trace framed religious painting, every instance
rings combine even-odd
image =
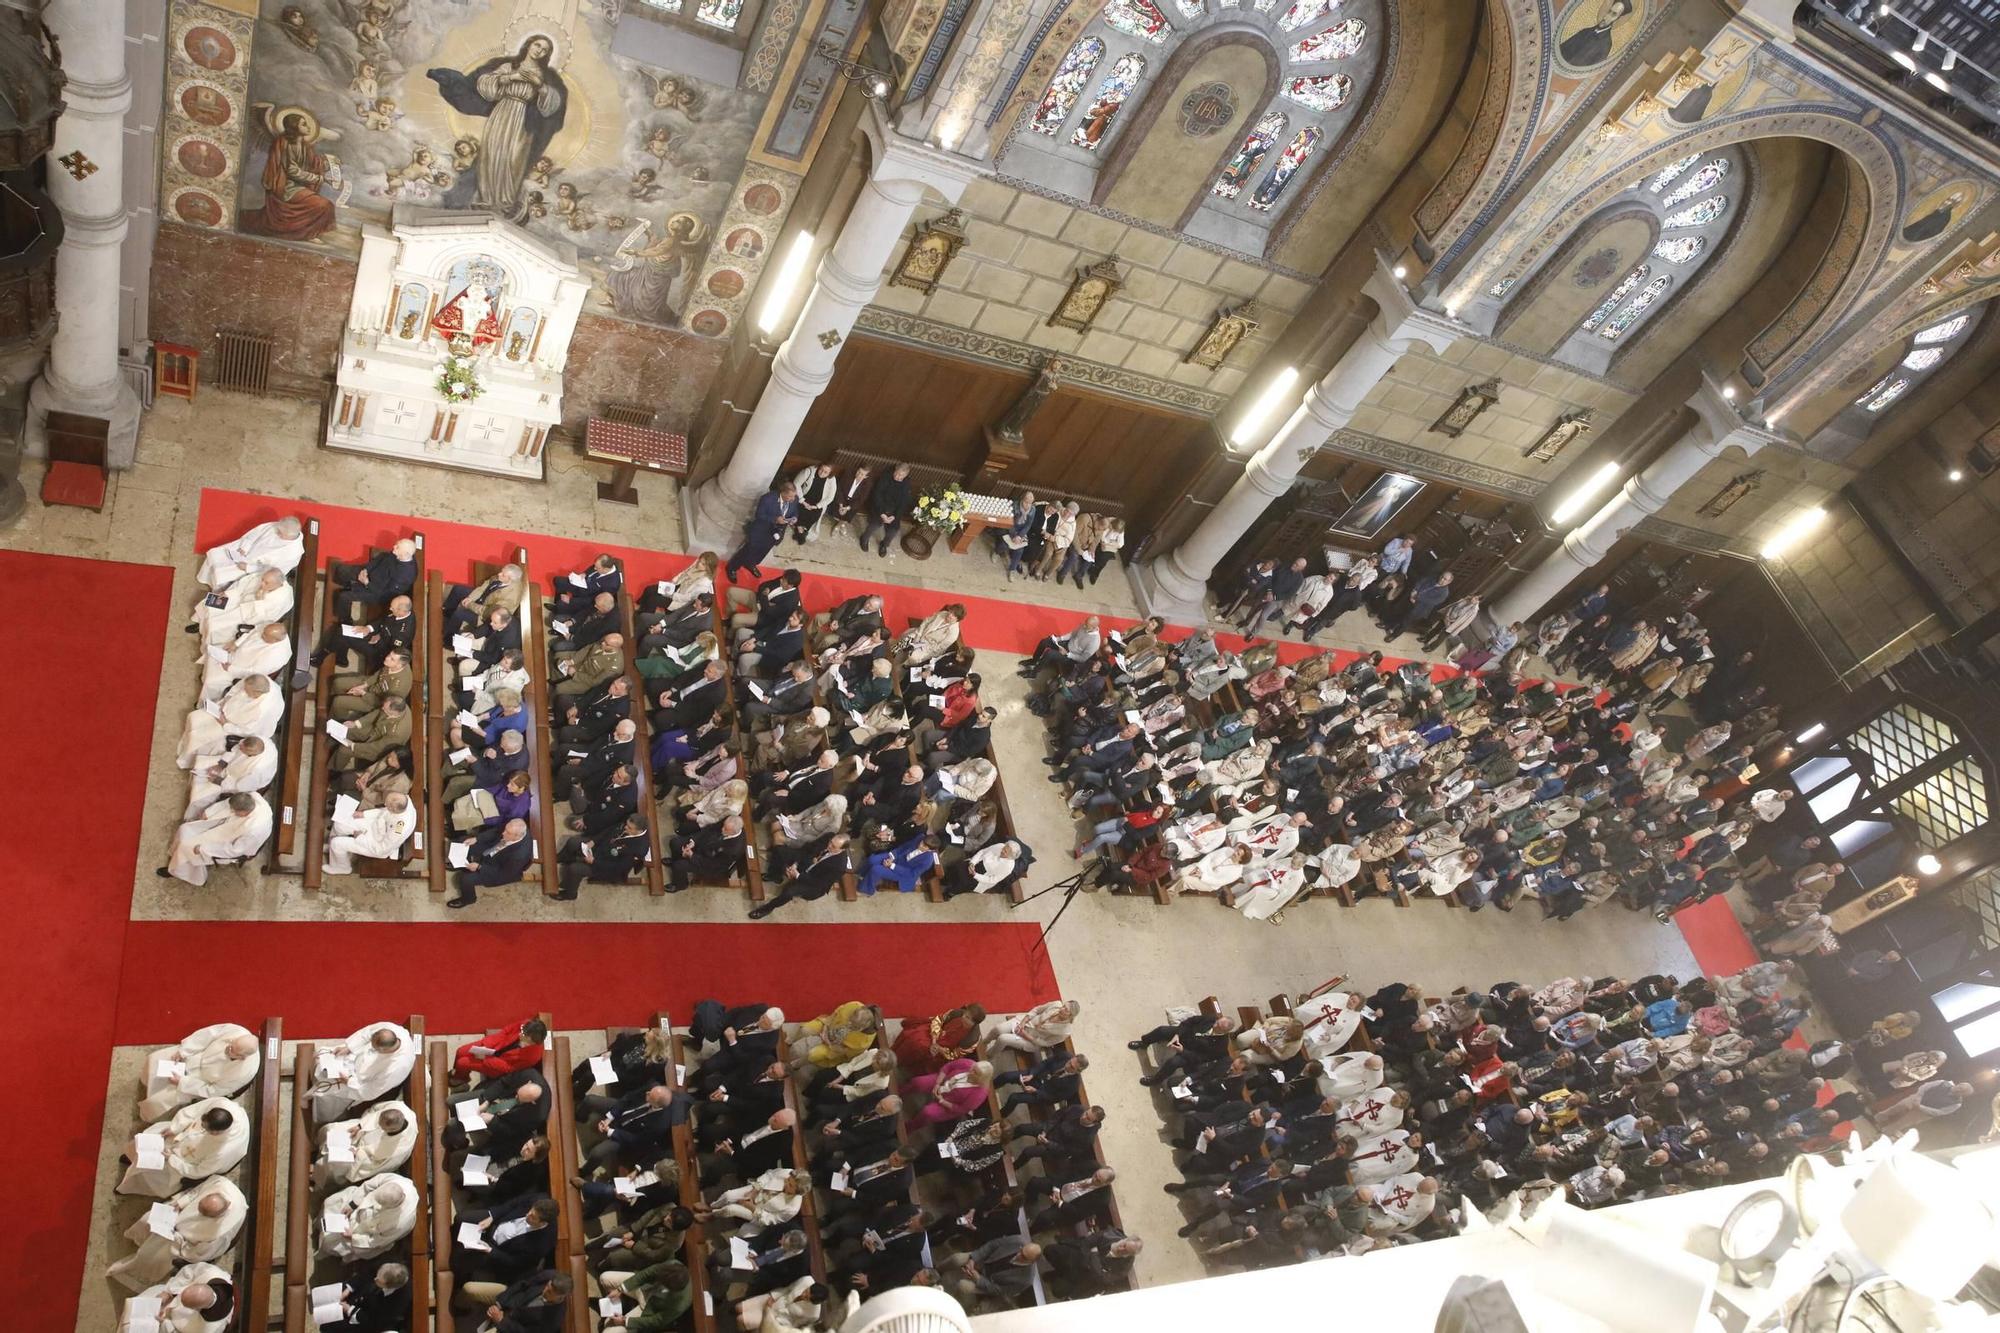
[[[1345,510],[1333,526],[1333,532],[1371,541],[1381,533],[1407,503],[1423,489],[1425,483],[1407,474],[1389,472],[1381,475]]]
[[[912,239],[890,278],[890,285],[909,287],[926,294],[933,292],[946,268],[966,240],[964,212],[954,208],[928,222],[918,224]]]
[[[1077,271],[1057,310],[1045,322],[1050,326],[1068,328],[1082,333],[1089,329],[1107,301],[1122,287],[1122,276],[1116,264],[1108,258]]]
[[[1255,317],[1256,307],[1254,302],[1245,302],[1236,307],[1219,311],[1201,339],[1182,360],[1211,370],[1219,368],[1245,337],[1259,326]]]

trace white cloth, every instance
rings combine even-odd
[[[315,1182],[322,1190],[331,1184],[348,1185],[359,1183],[382,1173],[399,1170],[408,1162],[416,1141],[416,1119],[410,1108],[401,1101],[385,1101],[371,1106],[358,1118],[340,1123],[348,1127],[353,1153],[353,1162],[334,1163],[327,1157],[326,1144],[332,1125],[322,1126],[317,1135],[319,1154],[313,1169]],[[404,1128],[391,1135],[381,1124],[383,1114],[393,1109],[404,1117]]]
[[[326,1067],[315,1070],[313,1083],[306,1095],[312,1107],[314,1122],[322,1124],[344,1117],[351,1108],[374,1100],[405,1084],[415,1061],[418,1048],[410,1033],[400,1025],[387,1021],[368,1024],[351,1035],[330,1052],[322,1051],[319,1058]],[[378,1051],[370,1044],[375,1033],[384,1029],[396,1037],[398,1046],[388,1051]]]
[[[822,1307],[806,1295],[817,1280],[808,1273],[783,1290],[750,1297],[737,1304],[738,1327],[748,1333],[804,1333],[818,1326]]]
[[[261,792],[270,786],[277,773],[279,755],[276,745],[267,743],[254,756],[234,749],[196,768],[190,784],[190,797],[183,819],[194,819],[219,799],[238,792]],[[214,764],[220,764],[221,772],[218,776],[211,770]],[[267,697],[276,697],[274,691]]]
[[[322,1219],[331,1213],[346,1216],[350,1230],[344,1234],[322,1231],[320,1253],[345,1261],[378,1257],[413,1230],[416,1218],[416,1192],[412,1183],[401,1175],[386,1173],[337,1191],[326,1199],[319,1213]]]
[[[283,620],[293,609],[294,591],[290,583],[281,579],[275,588],[265,591],[261,587],[266,571],[262,566],[249,570],[220,591],[225,603],[220,608],[209,605],[207,597],[198,602],[191,617],[201,632],[199,637],[205,645],[225,646],[235,641],[244,626],[260,626]]]
[[[496,667],[485,672],[480,688],[475,691],[470,711],[477,715],[485,715],[498,707],[495,692],[501,689],[511,689],[525,697],[531,679],[529,671],[525,667],[509,670]]]
[[[269,804],[262,795],[253,793],[254,809],[240,816],[230,809],[228,797],[205,808],[197,818],[183,822],[176,828],[167,867],[173,876],[197,887],[205,885],[209,866],[217,862],[246,858],[259,852],[271,833],[273,818]]]
[[[230,1097],[241,1091],[257,1074],[261,1064],[261,1049],[253,1049],[249,1055],[238,1060],[229,1056],[229,1044],[239,1039],[254,1039],[255,1034],[235,1023],[218,1023],[194,1031],[178,1045],[153,1051],[146,1059],[146,1095],[139,1107],[140,1115],[150,1121],[162,1119],[189,1102],[208,1097]],[[184,1070],[174,1079],[171,1069],[162,1071],[162,1065],[179,1064]]]
[[[781,1167],[768,1170],[746,1184],[724,1192],[714,1200],[713,1211],[719,1215],[743,1219],[767,1227],[787,1222],[797,1215],[803,1202],[803,1194],[786,1194],[785,1186],[790,1177],[790,1169]]]
[[[1215,893],[1240,879],[1245,867],[1235,861],[1235,849],[1224,846],[1216,849],[1182,872],[1181,887],[1187,892]]]
[[[207,1311],[193,1309],[181,1303],[181,1294],[186,1288],[219,1280],[233,1287],[229,1273],[213,1264],[197,1261],[176,1270],[165,1281],[147,1288],[137,1295],[156,1300],[161,1308],[157,1326],[172,1333],[218,1333],[229,1326],[234,1313],[235,1303],[219,1319],[209,1320]],[[131,1333],[136,1326],[129,1304],[121,1307],[117,1333]]]
[[[110,1265],[107,1275],[135,1292],[166,1280],[176,1262],[214,1261],[226,1254],[247,1216],[247,1207],[240,1189],[226,1177],[207,1178],[179,1192],[166,1202],[175,1210],[175,1222],[171,1236],[160,1236],[152,1231],[147,1216],[141,1215],[123,1234],[138,1246],[135,1253]],[[226,1207],[214,1218],[201,1214],[200,1202],[214,1194],[222,1197]]]
[[[274,568],[287,573],[296,568],[303,556],[304,534],[287,539],[277,531],[278,523],[274,521],[254,527],[236,540],[211,548],[205,555],[196,576],[198,581],[210,587],[226,586],[255,566]]]
[[[1353,1133],[1357,1138],[1384,1133],[1400,1125],[1404,1117],[1404,1109],[1393,1104],[1391,1090],[1381,1088],[1341,1104],[1337,1112],[1345,1133]]]
[[[207,703],[187,715],[177,752],[176,763],[183,769],[197,767],[200,759],[223,754],[228,737],[250,735],[268,740],[274,733],[286,707],[283,694],[275,685],[260,695],[253,695],[239,682],[216,701]]]
[[[292,660],[292,641],[289,632],[273,643],[262,638],[264,627],[258,626],[246,631],[224,651],[219,647],[209,649],[203,661],[203,702],[222,699],[235,683],[251,675],[270,675],[283,669]]]
[[[397,856],[417,824],[417,808],[413,800],[400,811],[393,811],[384,806],[362,811],[351,817],[332,819],[332,836],[328,843],[325,867],[328,872],[338,874],[352,873],[352,857],[391,858]]]
[[[1750,808],[1757,819],[1765,823],[1775,822],[1785,812],[1788,803],[1783,792],[1773,788],[1765,788],[1754,792],[1749,799]]]
[[[1358,996],[1334,990],[1303,1002],[1294,1007],[1294,1016],[1306,1025],[1305,1047],[1313,1058],[1329,1057],[1343,1050],[1361,1025],[1362,1015]]]
[[[164,1166],[148,1169],[140,1167],[136,1134],[126,1154],[131,1161],[115,1192],[167,1199],[185,1179],[198,1179],[229,1172],[241,1162],[249,1145],[249,1120],[240,1107],[227,1097],[209,1097],[182,1107],[169,1119],[150,1124],[141,1132],[165,1138]],[[231,1117],[227,1130],[211,1132],[201,1122],[214,1109],[225,1109]]]

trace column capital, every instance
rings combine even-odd
[[[870,102],[861,123],[874,151],[874,167],[870,178],[879,184],[910,183],[934,191],[948,204],[956,204],[972,180],[983,174],[980,163],[898,133],[889,122],[879,103]]]
[[[1393,345],[1399,354],[1417,342],[1423,342],[1435,353],[1442,353],[1457,340],[1472,333],[1471,328],[1457,320],[1422,307],[1400,278],[1396,278],[1390,259],[1377,253],[1374,271],[1363,285],[1362,292],[1376,302],[1378,314],[1371,324],[1371,331],[1384,342]]]

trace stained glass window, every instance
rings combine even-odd
[[[1253,0],[1253,7],[1259,12],[1267,12],[1275,7],[1276,0]],[[1239,0],[1228,0],[1233,7]]]
[[[1104,54],[1105,46],[1101,39],[1090,35],[1076,42],[1064,57],[1031,119],[1030,127],[1033,131],[1052,137],[1058,135],[1082,90]]]
[[[1685,264],[1694,260],[1706,247],[1706,237],[1669,237],[1656,244],[1652,252],[1657,257],[1676,264]]]
[[[1109,0],[1102,12],[1103,22],[1115,30],[1159,44],[1164,44],[1172,30],[1164,14],[1151,0]]]
[[[1727,175],[1729,165],[1727,160],[1718,158],[1707,163],[1684,182],[1675,187],[1662,201],[1662,207],[1671,208],[1709,190]]]
[[[1671,276],[1661,275],[1650,282],[1608,321],[1599,331],[1599,336],[1608,340],[1619,338],[1653,304],[1666,292],[1672,281]]]
[[[1350,18],[1335,24],[1293,45],[1288,52],[1293,62],[1312,62],[1344,59],[1353,55],[1359,50],[1366,36],[1366,25],[1359,18]]]
[[[1288,33],[1308,24],[1337,8],[1341,0],[1295,0],[1278,19],[1279,27]],[[1269,8],[1267,4],[1259,8]]]
[[[1928,345],[1946,342],[1957,336],[1970,322],[1970,314],[1960,314],[1921,331],[1915,335],[1913,341],[1919,345]]]
[[[741,14],[744,0],[700,0],[696,15],[698,21],[727,30],[732,30]]]
[[[1251,199],[1250,206],[1259,211],[1269,211],[1291,180],[1309,157],[1322,132],[1317,126],[1309,126],[1300,130],[1290,142]]]
[[[1310,109],[1323,112],[1337,109],[1347,101],[1352,89],[1352,81],[1347,75],[1336,74],[1319,76],[1295,77],[1286,80],[1282,87],[1282,96]]]
[[[1145,60],[1135,53],[1128,53],[1114,62],[1070,139],[1072,146],[1094,151],[1108,131],[1119,110],[1144,72]]]
[[[1898,377],[1885,381],[1865,396],[1863,405],[1869,412],[1879,412],[1896,400],[1910,387],[1911,381],[1906,378]]]
[[[1284,133],[1288,119],[1282,112],[1267,112],[1257,121],[1236,151],[1226,163],[1212,186],[1211,195],[1224,199],[1234,199],[1238,196],[1277,139]]]
[[[1691,228],[1704,226],[1716,220],[1728,206],[1726,196],[1716,195],[1703,200],[1665,218],[1662,226],[1667,229]]]
[[[1936,365],[1945,355],[1943,348],[1930,347],[1914,349],[1902,361],[1903,368],[1913,371],[1925,371]]]
[[[1202,0],[1176,0],[1177,6],[1184,16],[1190,19],[1197,19],[1203,14],[1205,6]]]
[[[1601,325],[1615,307],[1629,295],[1636,286],[1651,274],[1650,266],[1642,264],[1624,279],[1582,324],[1582,331],[1587,332],[1593,331]]]
[[[1701,154],[1697,152],[1671,163],[1652,178],[1648,187],[1654,193],[1659,193],[1682,174],[1700,160]]]

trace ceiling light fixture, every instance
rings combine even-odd
[[[1930,853],[1923,853],[1916,859],[1916,867],[1920,874],[1927,876],[1934,876],[1941,870],[1942,864],[1938,857]]]
[[[1825,731],[1825,723],[1815,723],[1799,733],[1795,738],[1795,743],[1799,745],[1805,745]]]

